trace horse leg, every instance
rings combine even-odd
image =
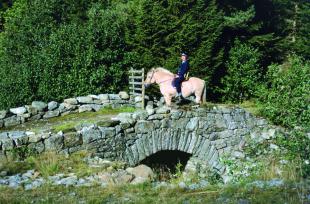
[[[202,92],[200,91],[196,91],[195,94],[195,101],[197,104],[201,104],[201,102]]]
[[[172,100],[171,96],[167,95],[164,95],[164,98],[167,106],[171,106],[171,98]]]

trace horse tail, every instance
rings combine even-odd
[[[202,100],[202,104],[205,104],[206,102],[206,83],[207,82],[203,81],[204,84],[203,87],[202,99],[200,100]]]

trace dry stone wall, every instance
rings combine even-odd
[[[62,103],[60,103],[53,101],[47,103],[40,101],[34,101],[31,105],[27,105],[15,108],[11,108],[8,110],[4,110],[0,111],[0,128],[4,127],[8,127],[18,125],[30,121],[43,119],[47,119],[64,115],[74,112],[97,111],[104,107],[111,106],[115,108],[126,105],[127,106],[136,106],[140,104],[141,98],[138,97],[134,100],[130,100],[129,95],[125,92],[121,92],[118,94],[109,94],[91,95],[65,99]]]

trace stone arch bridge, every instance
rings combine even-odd
[[[236,107],[214,106],[205,108],[197,108],[189,110],[170,110],[164,107],[156,109],[139,110],[133,113],[122,113],[118,115],[117,120],[105,121],[99,121],[95,124],[82,126],[56,133],[41,133],[37,134],[33,133],[16,131],[10,132],[0,133],[0,157],[8,156],[12,149],[25,146],[39,153],[46,151],[56,151],[60,153],[71,153],[83,150],[87,150],[92,152],[96,155],[108,159],[125,161],[133,166],[138,164],[147,157],[160,151],[169,150],[176,150],[188,153],[192,155],[192,157],[223,174],[226,168],[218,161],[224,154],[236,157],[244,157],[242,150],[246,142],[245,138],[249,135],[251,139],[260,140],[271,139],[279,129],[268,124],[268,122],[264,119],[256,117],[243,109]]]

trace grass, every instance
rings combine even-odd
[[[300,195],[307,195],[310,190],[305,188],[301,189],[291,188],[289,185],[278,188],[263,189],[257,188],[250,188],[246,186],[238,185],[219,186],[215,185],[199,190],[186,190],[178,188],[166,188],[162,187],[157,189],[153,188],[150,183],[144,183],[146,184],[115,186],[110,186],[103,188],[99,186],[89,187],[71,187],[53,186],[47,184],[40,188],[28,191],[15,190],[4,187],[0,187],[0,203],[139,203],[143,204],[152,203],[209,203],[237,203],[241,200],[246,199],[252,204],[271,203],[275,204],[280,203],[294,204],[303,202],[300,197]]]
[[[156,188],[150,183],[135,185],[118,185],[114,186],[110,185],[105,188],[99,186],[85,187],[72,187],[56,186],[48,184],[36,189],[26,191],[21,188],[15,190],[4,186],[0,186],[0,203],[143,203],[207,203],[237,203],[244,198],[252,204],[267,203],[287,203],[289,204],[302,203],[301,196],[310,194],[310,188],[305,186],[293,186],[299,178],[293,173],[298,171],[294,167],[295,163],[289,164],[282,169],[282,177],[277,173],[279,165],[278,161],[270,157],[265,160],[265,166],[259,173],[258,177],[253,177],[237,184],[225,184],[215,183],[203,189],[195,190],[185,190],[178,187],[174,188],[164,187]],[[47,152],[40,155],[31,156],[27,158],[22,162],[6,161],[6,163],[0,162],[0,172],[4,170],[11,174],[22,173],[29,169],[35,169],[41,176],[46,177],[60,173],[68,174],[75,173],[78,177],[82,177],[108,170],[104,168],[92,167],[89,166],[82,160],[91,154],[85,151],[81,151],[68,156],[60,155],[53,152]],[[256,187],[250,187],[246,184],[258,179],[269,180],[273,178],[287,178],[288,182],[284,186],[265,189],[261,189]],[[178,179],[182,174],[180,165],[178,165],[174,178],[168,182],[178,185]]]
[[[228,103],[230,102],[222,103],[218,103],[206,102],[206,103],[202,105],[202,107],[211,108],[213,108],[215,106],[220,106],[230,108],[236,107],[240,107],[251,113],[256,116],[261,116],[260,109],[261,111],[261,108],[255,101],[251,100],[246,100],[248,101],[244,101],[241,103]]]
[[[27,172],[27,170],[34,169],[39,172],[41,176],[46,177],[54,175],[58,173],[65,173],[63,174],[75,173],[79,177],[87,176],[95,173],[105,171],[107,167],[92,167],[87,164],[83,159],[91,154],[85,151],[82,151],[71,154],[70,156],[66,156],[59,154],[54,153],[56,152],[45,152],[39,155],[30,156],[23,161],[13,161],[15,160],[1,161],[0,164],[0,171],[6,171],[10,175]],[[117,163],[114,164],[117,165]]]
[[[132,107],[128,107],[124,106],[125,107],[122,107],[114,109],[111,107],[107,107],[103,108],[96,112],[89,112],[77,113],[73,113],[66,115],[58,117],[52,118],[48,121],[53,122],[58,122],[67,121],[78,118],[89,119],[89,121],[93,121],[91,119],[98,116],[105,115],[114,115],[123,112],[134,112],[136,109]]]
[[[0,129],[2,131],[20,130],[24,130],[31,131],[37,133],[43,129],[53,130],[55,132],[72,129],[76,126],[83,124],[89,124],[97,122],[99,120],[106,120],[119,113],[124,112],[134,112],[136,109],[132,107],[127,107],[126,106],[122,107],[113,109],[112,107],[107,107],[103,108],[96,112],[73,113],[66,115],[52,118],[45,120],[27,122],[23,124],[16,126],[9,127]]]
[[[243,108],[247,111],[251,113],[256,116],[261,116],[261,111],[262,107],[253,101],[247,100],[249,101],[244,101],[240,104],[238,105]]]

